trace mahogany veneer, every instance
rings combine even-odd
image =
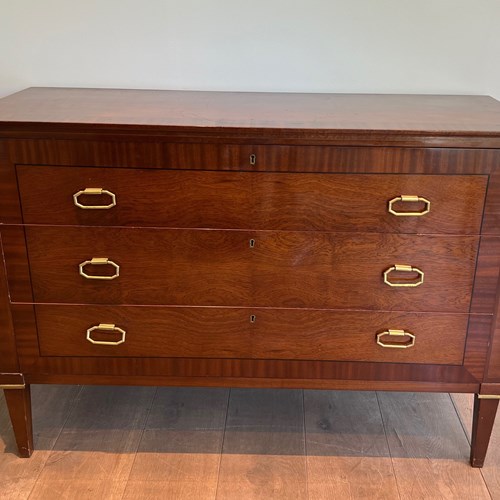
[[[4,387],[21,456],[29,456],[33,448],[29,392],[30,383],[143,384],[471,392],[476,394],[471,459],[472,466],[482,466],[500,394],[500,323],[499,319],[500,233],[500,103],[481,96],[394,96],[48,89],[30,89],[0,100],[0,232],[3,260],[0,270],[0,386]]]
[[[321,232],[188,230],[183,229],[109,228],[27,226],[25,230],[35,302],[46,303],[130,304],[281,307],[431,311],[442,312],[469,312],[479,238],[475,236],[448,236],[375,233],[331,233]],[[423,270],[425,282],[421,286],[394,288],[384,283],[383,272],[402,259]],[[79,264],[93,258],[106,256],[120,266],[119,276],[109,281],[84,279],[79,274]],[[110,265],[89,265],[84,270],[91,275],[113,276],[114,268]],[[402,273],[394,271],[389,278],[398,283],[415,282],[417,277],[415,273]],[[23,301],[15,293],[10,297],[14,302]]]
[[[220,172],[98,168],[74,168],[18,166],[17,173],[22,201],[23,219],[26,224],[121,226],[273,230],[370,232],[477,234],[480,228],[487,176],[457,176],[378,175],[290,174],[280,173]],[[99,211],[85,210],[77,211],[67,203],[84,178],[87,185],[106,186],[121,200],[114,210]],[[433,201],[433,210],[425,217],[387,217],[387,201],[403,192],[425,192]],[[95,202],[97,197],[82,196],[82,201]],[[106,204],[106,195],[99,202]]]
[[[40,353],[46,356],[110,356],[109,345],[91,345],[81,333],[87,329],[89,318],[94,318],[99,323],[107,323],[110,318],[127,331],[126,341],[113,350],[113,356],[256,359],[338,360],[377,361],[460,365],[462,361],[468,319],[466,315],[374,312],[364,311],[330,311],[292,309],[169,307],[128,307],[37,305],[35,309],[39,335]],[[415,334],[418,340],[413,349],[381,349],[373,340],[376,334],[384,331],[388,324],[395,324]],[[94,331],[92,339],[117,341],[120,337],[119,331]],[[435,337],[440,338],[448,348],[438,353],[435,349]]]

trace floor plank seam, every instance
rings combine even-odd
[[[143,429],[142,429],[140,437],[138,441],[137,447],[135,451],[134,458],[130,467],[130,468],[120,500],[124,498],[130,478],[130,476],[137,458],[137,453],[140,448],[141,443],[146,429],[149,421],[150,415],[156,400],[158,392],[158,387],[156,387],[152,398],[150,404],[145,420]]]
[[[471,411],[471,402],[470,395],[441,393],[439,401],[446,404],[440,406],[447,408],[446,419],[454,429],[454,439],[458,444],[454,445],[449,442],[443,443],[444,447],[449,446],[451,450],[456,450],[457,445],[461,451],[458,455],[453,451],[436,456],[437,461],[436,466],[448,467],[447,463],[450,462],[453,474],[449,476],[455,482],[447,489],[439,489],[444,497],[462,498],[466,490],[472,492],[470,498],[500,499],[498,488],[499,483],[496,475],[498,459],[493,454],[488,465],[485,469],[473,470],[465,470],[465,443],[471,441],[466,431],[470,427]],[[38,440],[41,444],[40,457],[36,459],[38,463],[37,468],[30,473],[30,480],[33,484],[26,485],[21,495],[9,497],[33,500],[37,498],[50,498],[57,489],[58,477],[54,476],[50,483],[43,479],[51,466],[57,462],[58,454],[62,449],[62,454],[66,456],[66,452],[79,451],[66,448],[63,442],[66,434],[66,427],[70,432],[72,419],[79,413],[78,406],[82,399],[86,386],[75,386],[69,391],[63,386],[47,390],[44,386],[40,386],[40,392],[35,392],[35,401],[37,413],[46,415],[53,408],[51,403],[43,404],[48,394],[52,398],[60,398],[64,393],[73,395],[62,408],[58,407],[58,425],[50,427],[40,426],[37,430]],[[390,459],[391,464],[386,463],[386,479],[391,478],[390,471],[392,470],[393,485],[391,485],[391,494],[385,498],[396,499],[409,498],[411,482],[406,474],[406,461],[402,457],[411,458],[405,454],[400,455],[398,451],[399,447],[395,441],[400,434],[402,441],[401,446],[405,445],[404,441],[408,439],[415,446],[416,454],[410,456],[418,458],[421,466],[425,469],[427,460],[434,460],[427,453],[427,444],[420,439],[416,440],[420,434],[400,430],[390,415],[393,410],[406,405],[405,401],[413,401],[414,394],[408,392],[408,397],[400,398],[396,397],[390,398],[384,393],[375,391],[376,403],[372,401],[372,417],[376,420],[376,410],[378,406],[381,426],[377,422],[379,439],[379,452],[377,456],[385,456],[385,460]],[[316,423],[308,417],[316,399],[326,405],[329,391],[324,391],[324,395],[317,398],[312,394],[320,391],[299,390],[294,397],[293,411],[298,411],[298,405],[302,404],[303,411],[302,420],[298,414],[294,418],[296,432],[303,426],[303,436],[295,436],[297,454],[301,445],[305,461],[301,463],[295,462],[295,474],[301,474],[300,470],[305,473],[305,480],[300,481],[300,491],[291,494],[288,488],[288,498],[312,499],[317,498],[335,498],[336,488],[332,492],[330,484],[323,484],[321,489],[315,481],[318,477],[315,460],[322,452],[315,453],[315,441],[328,445],[315,437]],[[212,450],[219,455],[212,458],[211,465],[210,495],[202,486],[197,489],[200,498],[216,499],[229,498],[248,498],[240,490],[229,485],[226,467],[227,453],[224,457],[224,451],[231,453],[232,449],[231,443],[234,437],[231,433],[233,426],[228,431],[227,427],[232,421],[229,412],[230,406],[236,403],[238,390],[227,389],[217,401],[218,423],[217,447]],[[115,492],[114,498],[122,500],[126,498],[140,498],[144,486],[144,494],[147,494],[147,487],[140,484],[142,477],[138,478],[138,486],[134,481],[137,474],[142,455],[139,451],[145,449],[149,436],[146,432],[148,425],[154,417],[154,409],[161,397],[161,389],[157,387],[154,391],[148,392],[144,398],[141,413],[144,424],[137,426],[138,433],[136,446],[130,448],[131,457],[128,469],[123,471],[123,480]],[[163,473],[158,478],[149,481],[162,483],[165,478],[169,479],[171,474]],[[264,498],[255,488],[250,498]],[[323,471],[320,481],[327,477],[332,471],[328,468]],[[367,448],[360,446],[359,457],[367,455]],[[164,487],[160,484],[153,489],[159,494],[164,491]],[[282,400],[277,396],[273,398],[263,398],[270,404],[274,401]],[[342,447],[337,453],[341,460],[345,457]],[[466,442],[461,441],[460,427],[466,436]],[[71,494],[71,486],[65,485],[65,494]],[[202,424],[200,430],[212,429],[212,426]],[[383,441],[384,437],[386,441],[387,452],[383,453]],[[196,497],[180,495],[169,498],[192,498]],[[438,476],[433,476],[437,487],[440,483]],[[24,465],[28,465],[29,461],[18,463],[24,470]],[[266,497],[272,499],[277,492],[272,492]],[[246,425],[234,425],[237,430]],[[264,464],[263,477],[268,472]],[[462,485],[458,483],[462,476],[464,481]],[[269,432],[276,432],[273,425]],[[442,418],[444,414],[438,413],[437,417]],[[461,425],[457,428],[456,417]],[[446,398],[450,398],[451,409]],[[284,431],[291,430],[286,425]],[[286,406],[289,415],[291,410]],[[258,427],[266,428],[266,424]],[[202,450],[198,446],[195,451]],[[410,459],[407,465],[412,465]],[[333,494],[333,497],[323,496]],[[348,481],[353,478],[347,476]],[[424,485],[423,489],[429,493]],[[426,454],[421,454],[422,449]]]
[[[214,500],[218,498],[219,493],[219,489],[220,473],[222,460],[225,441],[226,435],[226,430],[228,418],[229,409],[229,405],[231,397],[232,388],[229,389],[226,401],[226,412],[224,420],[224,426],[221,447],[219,457],[217,475],[217,482],[216,484]]]
[[[39,471],[34,482],[32,487],[27,497],[25,497],[29,500],[32,496],[33,492],[35,489],[42,473],[45,468],[48,461],[60,437],[62,432],[75,409],[78,399],[80,396],[83,389],[83,386],[80,385],[78,391],[75,395],[71,403],[65,419],[64,420],[56,436],[50,449],[46,459]]]
[[[483,478],[484,483],[485,481],[485,486],[491,500],[495,500],[492,494],[492,493],[489,488],[488,484],[485,479],[482,472],[482,468],[481,471],[481,475]]]
[[[459,411],[455,401],[451,394],[452,393],[448,393],[455,411],[457,415],[462,428],[466,437],[468,443],[471,445],[471,442],[468,434],[466,425],[465,424]]]
[[[483,480],[485,484],[485,487],[489,495],[491,500],[494,500],[493,494],[490,489],[487,479],[484,475],[483,470],[483,468],[480,468],[480,473]]]
[[[466,435],[467,440],[470,446],[471,441],[468,434],[467,430],[467,426],[465,425],[465,421],[459,409],[459,406],[456,401],[452,394],[450,394],[451,400],[463,429]],[[489,482],[485,476],[483,470],[485,468],[480,468],[479,470],[482,478],[485,484],[486,489],[491,499],[495,498],[489,486]]]
[[[399,498],[401,500],[401,493],[397,475],[395,470],[393,458],[389,441],[387,433],[387,430],[381,407],[378,391],[375,391],[375,394],[380,414],[380,416],[386,440],[387,448],[391,462],[391,466]]]

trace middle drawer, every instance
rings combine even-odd
[[[478,239],[474,236],[429,236],[371,233],[347,233],[268,231],[157,229],[134,228],[41,227],[25,227],[35,303],[63,303],[280,307],[300,308],[401,310],[418,311],[468,312],[474,273]]]

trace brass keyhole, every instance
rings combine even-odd
[[[254,314],[250,315],[250,323],[255,323],[256,321],[256,315],[252,315]]]
[[[256,156],[255,154],[251,154],[249,160],[250,158],[250,165],[254,166],[255,164],[256,166]]]
[[[256,243],[255,239],[251,239],[250,238],[249,243],[250,248],[254,248]]]

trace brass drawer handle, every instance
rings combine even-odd
[[[384,283],[392,287],[416,287],[420,285],[424,282],[424,272],[418,268],[407,265],[396,264],[385,270],[383,274],[384,278]],[[409,282],[394,282],[390,281],[389,275],[394,271],[398,272],[417,273],[416,280]]]
[[[91,260],[87,260],[79,264],[79,274],[83,277],[87,279],[98,280],[112,280],[118,277],[119,275],[120,266],[107,258],[92,258]],[[88,265],[109,265],[113,266],[115,270],[114,274],[109,276],[105,275],[92,275],[85,273],[84,268]]]
[[[404,349],[412,347],[415,345],[415,335],[409,332],[402,330],[389,329],[376,335],[378,345],[385,348],[395,348]],[[397,341],[385,343],[381,340],[386,336],[399,338],[402,337],[409,337],[409,340],[405,342],[401,342]]]
[[[115,346],[121,344],[125,342],[126,331],[118,327],[114,324],[101,324],[90,327],[87,331],[86,339],[93,344],[102,345],[106,345]],[[96,330],[108,331],[115,331],[121,334],[121,338],[117,341],[108,341],[94,340],[92,337],[92,332]]]
[[[430,212],[430,201],[425,198],[419,196],[411,195],[402,195],[389,200],[388,212],[396,216],[422,216]],[[420,202],[424,203],[424,208],[420,211],[396,211],[393,206],[396,202],[411,203]]]
[[[73,195],[74,205],[82,209],[109,209],[116,206],[116,195],[110,191],[105,189],[99,188],[88,188],[79,191]],[[79,202],[79,197],[82,195],[90,195],[99,196],[104,194],[110,196],[111,199],[109,205],[84,205]]]

